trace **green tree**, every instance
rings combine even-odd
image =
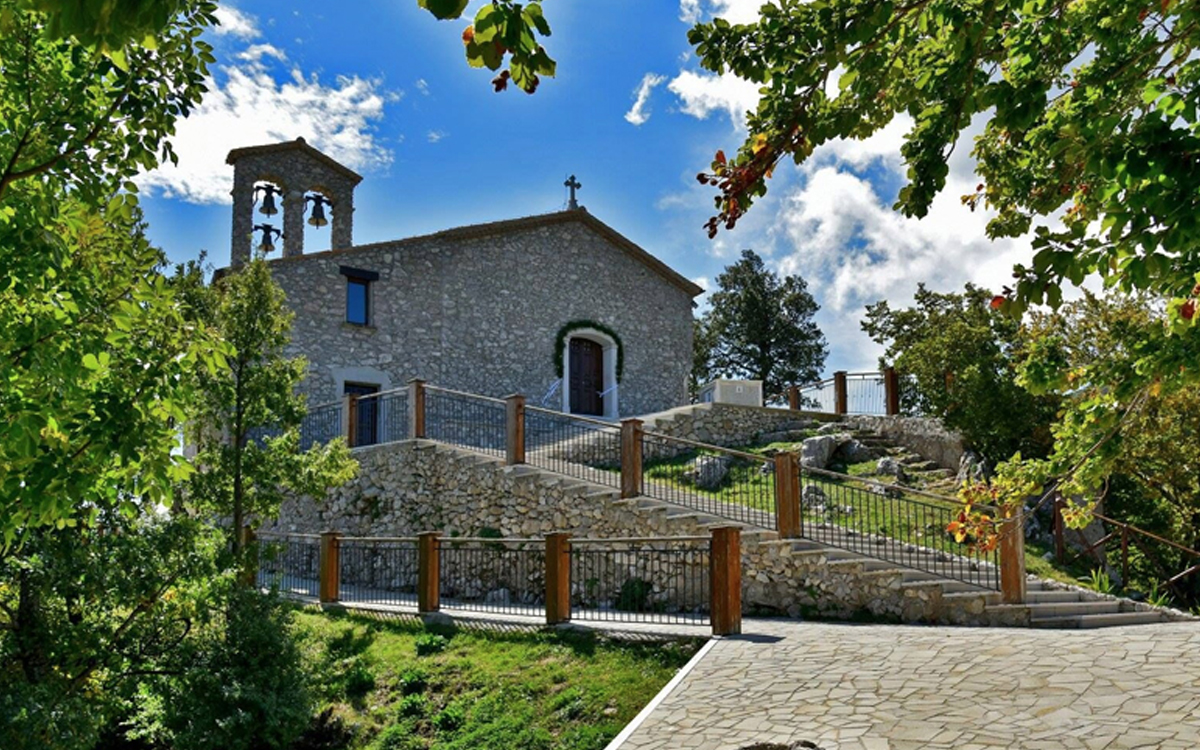
[[[322,496],[328,488],[346,483],[358,470],[342,438],[299,452],[299,429],[305,413],[305,397],[296,393],[308,367],[304,359],[285,357],[293,315],[285,306],[284,293],[272,279],[267,262],[258,258],[215,282],[212,321],[225,342],[234,349],[227,369],[200,369],[197,374],[201,397],[189,430],[190,442],[195,446],[198,471],[189,479],[188,506],[231,519],[234,554],[242,553],[242,526],[251,518],[258,520],[275,516],[287,493]]]
[[[868,306],[862,328],[873,340],[885,347],[880,368],[890,363],[913,384],[902,394],[904,407],[942,420],[946,426],[961,433],[968,445],[994,463],[1018,454],[1043,458],[1051,448],[1049,426],[1055,416],[1057,398],[1034,396],[1015,382],[1022,354],[1019,323],[990,308],[991,292],[968,283],[963,293],[936,293],[920,284],[914,296],[914,307],[894,310],[885,300]]]
[[[712,359],[715,343],[712,333],[712,328],[706,322],[705,317],[693,318],[693,354],[692,367],[689,373],[689,395],[693,401],[698,397],[700,388],[712,379]]]
[[[165,140],[177,119],[198,103],[211,54],[198,35],[213,20],[211,3],[189,2],[155,36],[106,54],[54,34],[53,20],[14,0],[0,0],[0,263],[0,409],[6,417],[0,435],[0,546],[9,546],[42,525],[64,525],[114,505],[135,513],[133,498],[164,502],[188,468],[173,452],[190,397],[189,374],[198,361],[219,369],[222,354],[201,328],[185,318],[172,289],[158,269],[163,256],[146,241],[129,178],[173,155]]]
[[[812,318],[820,308],[807,289],[807,283],[799,276],[780,277],[765,266],[761,258],[751,250],[744,250],[739,261],[727,267],[716,279],[717,289],[710,297],[711,308],[704,316],[703,325],[711,342],[710,373],[721,376],[762,380],[765,394],[775,394],[792,384],[817,381],[828,352],[825,338]]]

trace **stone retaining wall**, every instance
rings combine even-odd
[[[672,436],[722,446],[739,446],[754,442],[760,434],[812,425],[819,421],[836,421],[835,416],[770,408],[711,403],[688,406],[642,417],[646,429]]]
[[[962,436],[946,429],[938,419],[921,417],[852,415],[842,418],[857,429],[879,433],[884,437],[936,462],[943,468],[957,471],[964,452]]]
[[[426,441],[408,441],[354,450],[362,468],[357,479],[318,503],[307,497],[285,502],[278,522],[264,527],[263,531],[311,533],[332,528],[353,536],[412,536],[425,531],[441,531],[446,537],[491,534],[506,537],[540,537],[553,532],[566,532],[577,538],[604,538],[708,535],[715,519],[646,498],[619,500],[617,492],[547,474],[527,466],[505,467],[498,460]],[[937,584],[903,586],[900,570],[866,572],[861,562],[829,561],[823,552],[796,552],[790,543],[776,540],[773,531],[743,534],[743,600],[747,611],[846,619],[862,615],[905,622],[997,624],[983,616],[984,596],[945,601]],[[636,558],[649,559],[646,552],[631,552],[627,563],[612,575],[598,580],[590,593],[580,580],[572,587],[576,604],[610,604],[627,578],[641,575]],[[694,610],[694,601],[675,601],[663,582],[656,582],[656,603]],[[687,577],[707,576],[707,554],[699,554],[690,562]]]

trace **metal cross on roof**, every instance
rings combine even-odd
[[[576,199],[576,190],[582,187],[582,186],[577,180],[575,175],[571,175],[569,179],[564,182],[564,186],[568,187],[570,191],[570,196],[568,206],[569,209],[576,209],[579,207]]]

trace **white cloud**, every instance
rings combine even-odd
[[[253,39],[260,36],[257,20],[254,16],[244,13],[224,3],[214,12],[219,25],[213,28],[212,32],[219,36],[229,35],[245,40]]]
[[[194,203],[229,204],[232,170],[224,161],[225,154],[234,148],[304,138],[309,143],[350,168],[360,170],[384,167],[391,162],[392,154],[375,139],[374,124],[382,118],[387,95],[379,81],[341,75],[329,85],[293,66],[278,77],[263,58],[284,59],[283,53],[268,45],[254,45],[238,56],[244,62],[220,68],[221,82],[212,81],[201,105],[189,117],[180,120],[171,142],[179,159],[179,166],[166,164],[137,179],[142,189]]]
[[[416,80],[415,85],[416,87],[422,95],[429,96],[430,94],[428,83],[425,79],[421,78]]]
[[[736,128],[745,128],[747,113],[757,107],[759,98],[758,85],[729,73],[718,75],[684,70],[668,84],[668,89],[681,99],[683,112],[699,119],[706,119],[714,112],[725,112]]]
[[[624,119],[634,125],[639,126],[645,123],[651,116],[647,106],[650,95],[655,87],[665,82],[666,77],[652,73],[646,73],[635,91],[635,101],[629,111],[625,114]]]
[[[437,130],[432,130],[427,133],[426,139],[430,143],[435,144],[446,137],[448,134],[443,131]]]
[[[719,17],[736,24],[754,23],[758,20],[760,8],[768,0],[680,0],[680,19],[686,23],[693,24],[700,21],[707,16],[715,18]]]
[[[708,291],[710,287],[710,279],[705,276],[700,276],[691,279],[691,281],[705,291]]]
[[[243,60],[255,63],[261,62],[264,57],[268,57],[273,58],[282,62],[287,60],[287,56],[285,52],[271,44],[264,43],[262,44],[254,44],[236,55],[237,59]]]

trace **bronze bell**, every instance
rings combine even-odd
[[[268,184],[255,188],[255,193],[264,192],[263,204],[260,210],[263,215],[270,216],[276,215],[278,212],[275,196],[279,191],[274,185]]]
[[[264,254],[268,254],[274,251],[273,235],[279,235],[281,239],[283,235],[281,231],[268,224],[261,224],[253,227],[254,230],[262,232],[262,239],[257,249]]]
[[[327,204],[331,205],[330,201],[320,194],[314,194],[306,197],[306,200],[312,202],[313,206],[311,215],[307,222],[311,226],[318,228],[326,226],[329,222],[325,214],[325,207]]]

